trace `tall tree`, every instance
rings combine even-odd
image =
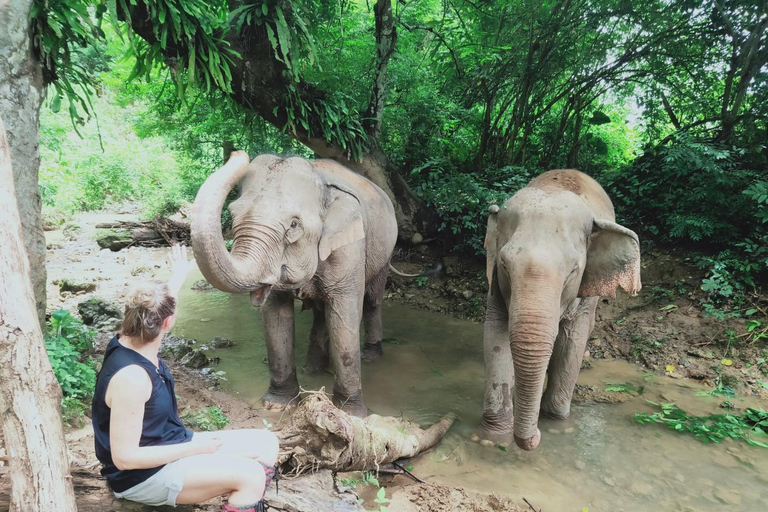
[[[0,0],[0,118],[4,119],[8,130],[8,137],[14,163],[14,182],[18,195],[19,210],[23,229],[24,241],[33,273],[32,281],[38,319],[42,326],[44,320],[46,299],[45,240],[42,228],[40,195],[38,187],[39,154],[38,147],[39,109],[42,101],[43,81],[41,68],[33,53],[31,40],[30,13],[33,0]]]
[[[10,512],[27,510],[75,512],[76,507],[60,411],[62,393],[48,359],[36,311],[29,260],[22,236],[22,230],[15,192],[11,156],[4,125],[0,118],[0,204],[4,208],[0,219],[0,342],[0,415],[9,461],[12,491]]]

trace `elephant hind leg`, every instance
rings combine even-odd
[[[381,315],[381,307],[383,302],[388,272],[388,267],[385,267],[367,283],[363,307],[363,316],[365,332],[365,341],[362,353],[362,357],[364,361],[372,361],[383,355],[382,341],[383,333]]]
[[[324,311],[315,305],[312,309],[313,311],[313,322],[310,333],[310,336],[306,359],[302,369],[309,374],[315,374],[323,372],[327,370],[330,364],[329,345],[329,334]]]
[[[544,415],[554,419],[564,419],[569,416],[572,396],[576,383],[589,336],[594,326],[595,311],[599,298],[595,297],[583,298],[575,307],[574,313],[561,321],[559,331],[550,361],[547,386],[542,401],[541,410]]]

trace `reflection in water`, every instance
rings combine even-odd
[[[718,411],[718,398],[694,396],[702,387],[693,382],[643,374],[639,368],[622,361],[598,361],[580,375],[580,383],[603,387],[606,382],[632,382],[636,387],[645,386],[645,395],[617,405],[592,404],[574,405],[569,419],[563,421],[541,420],[542,443],[535,452],[525,452],[513,446],[506,451],[483,447],[468,440],[480,418],[484,385],[481,325],[411,309],[387,303],[382,311],[385,330],[385,356],[362,367],[365,402],[374,413],[401,416],[426,425],[451,411],[460,419],[440,445],[414,462],[414,473],[430,481],[461,486],[480,492],[500,492],[529,499],[538,508],[553,511],[647,511],[686,511],[721,510],[723,506],[744,511],[768,510],[768,451],[739,442],[708,445],[659,426],[641,426],[630,422],[635,412],[653,410],[644,400],[675,402],[693,415]],[[227,374],[226,388],[256,407],[269,382],[260,312],[251,306],[247,295],[229,295],[217,291],[199,292],[183,289],[175,334],[205,342],[219,335],[238,342],[234,348],[216,351],[221,360],[218,368]],[[296,305],[296,366],[300,369],[305,355],[312,315],[308,312],[301,313]],[[299,382],[305,389],[332,388],[331,375],[309,376],[299,371]],[[732,399],[741,408],[753,403]]]

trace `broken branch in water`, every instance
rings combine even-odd
[[[535,507],[524,497],[523,498],[524,502],[535,512],[542,512],[542,508],[537,511]]]
[[[426,483],[425,481],[416,476],[404,467],[398,463],[397,462],[393,462],[392,464],[406,474],[412,478],[420,483]]]
[[[281,464],[290,467],[289,471],[300,473],[308,469],[328,468],[334,471],[362,471],[374,469],[402,458],[410,458],[432,447],[442,439],[455,419],[447,416],[428,429],[422,429],[417,425],[402,419],[372,415],[364,419],[351,416],[334,406],[322,389],[320,392],[310,392],[292,415],[287,426],[277,433],[281,446],[291,451],[281,458]]]

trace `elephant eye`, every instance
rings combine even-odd
[[[298,227],[298,220],[294,219],[291,223],[290,228],[294,229],[294,228]]]

